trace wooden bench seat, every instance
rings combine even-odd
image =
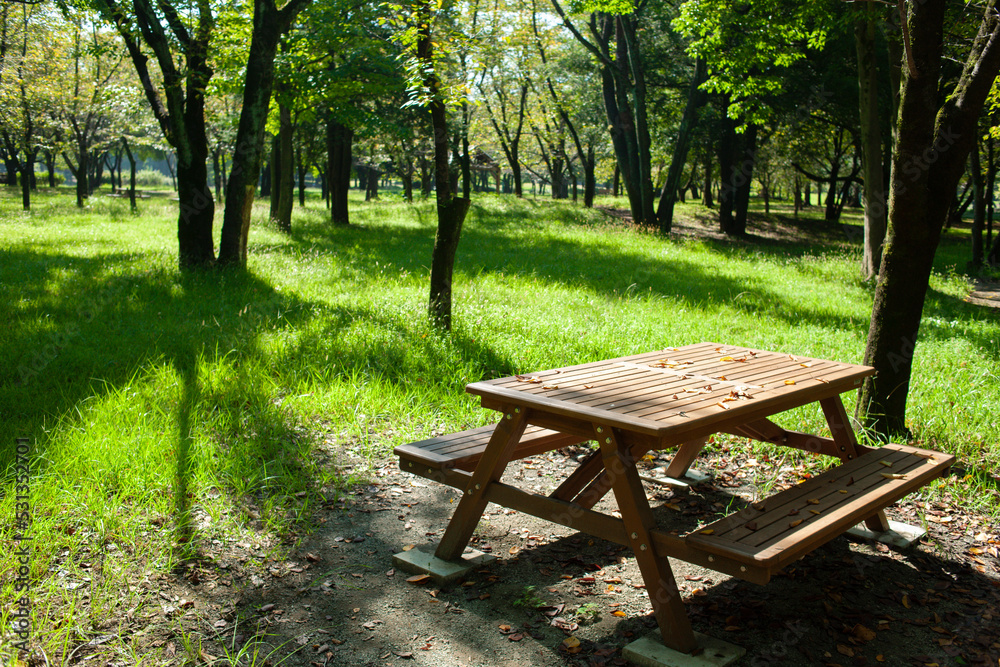
[[[490,425],[457,433],[447,434],[395,447],[394,453],[400,458],[400,469],[427,477],[430,471],[454,469],[472,471],[482,456],[496,426]],[[524,433],[514,452],[513,460],[524,458],[581,442],[582,438],[530,425],[525,428]]]
[[[684,540],[692,548],[745,563],[750,566],[775,571],[796,560],[933,479],[946,473],[954,459],[952,455],[901,445],[888,444],[817,476],[687,535]]]

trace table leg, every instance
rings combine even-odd
[[[569,502],[576,502],[582,490],[588,486],[603,470],[603,460],[599,450],[590,454],[550,495],[551,497]]]
[[[858,456],[857,441],[848,416],[839,395],[820,400],[820,403],[842,461],[852,460]],[[884,532],[890,529],[889,523],[884,511],[880,509],[876,514],[865,520],[866,527],[875,532]]]
[[[683,443],[672,459],[665,472],[666,477],[674,479],[681,479],[686,473],[701,451],[706,445],[708,441],[707,437]]]
[[[504,412],[472,476],[469,486],[466,490],[434,554],[444,560],[452,560],[460,557],[468,543],[487,505],[485,494],[489,485],[501,477],[524,431],[526,423],[526,409],[508,407]]]
[[[635,465],[635,459],[627,446],[620,442],[616,433],[609,427],[595,425],[596,438],[600,445],[606,474],[614,491],[623,522],[645,583],[652,607],[665,645],[682,653],[690,653],[696,648],[697,644],[667,557],[656,554],[649,530],[655,527],[655,521]]]

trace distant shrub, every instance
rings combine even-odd
[[[136,172],[136,181],[137,187],[146,188],[155,188],[172,187],[170,176],[155,169],[149,168],[144,168]],[[123,184],[128,182],[128,175],[123,172]]]

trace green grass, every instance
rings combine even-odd
[[[127,201],[95,197],[86,211],[76,211],[71,194],[42,195],[30,216],[19,212],[20,199],[6,191],[0,199],[0,313],[6,314],[0,346],[0,469],[5,487],[14,488],[13,438],[30,438],[34,548],[32,564],[34,641],[56,663],[145,600],[134,584],[146,571],[163,571],[198,556],[207,541],[267,532],[292,540],[310,528],[310,512],[318,501],[353,484],[336,463],[344,454],[373,459],[435,430],[449,431],[487,423],[492,417],[462,390],[473,380],[708,340],[854,362],[861,361],[874,288],[860,279],[857,221],[839,227],[812,220],[796,224],[778,214],[755,216],[755,230],[788,230],[785,239],[717,240],[652,235],[566,203],[483,195],[475,200],[458,252],[453,332],[444,335],[426,324],[425,309],[436,212],[430,202],[409,205],[388,193],[382,203],[353,202],[351,228],[331,228],[319,203],[296,211],[291,236],[267,226],[265,205],[256,209],[247,274],[176,271],[176,204],[163,197],[141,201],[139,215],[130,214]],[[970,281],[958,272],[968,251],[968,233],[948,232],[933,275],[915,360],[908,410],[909,424],[920,441],[960,455],[967,476],[939,486],[969,507],[997,515],[998,426],[1000,333],[997,314],[963,302]],[[782,415],[783,425],[802,430],[822,429],[820,410],[809,408]],[[712,213],[691,204],[678,206],[680,218],[693,226]],[[9,532],[15,494],[0,499],[0,525]],[[0,575],[3,601],[13,597],[13,574]],[[0,554],[0,572],[14,572],[12,549]],[[141,661],[128,646],[118,644],[119,659]],[[2,633],[9,627],[9,607],[0,610]]]

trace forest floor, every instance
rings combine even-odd
[[[238,543],[204,544],[199,557],[174,572],[135,583],[150,593],[126,626],[137,650],[162,650],[163,664],[384,665],[432,665],[438,667],[521,665],[621,665],[624,645],[655,630],[650,605],[634,560],[625,548],[491,504],[474,536],[472,545],[499,558],[471,575],[463,584],[441,590],[393,567],[392,554],[414,547],[431,549],[441,536],[459,495],[456,490],[399,471],[393,460],[338,459],[338,468],[364,474],[367,481],[316,510],[312,534],[303,535],[287,557],[271,557],[273,545],[263,535]],[[889,510],[892,519],[928,527],[928,536],[906,552],[838,537],[761,587],[678,561],[671,561],[694,629],[748,650],[740,665],[998,665],[1000,653],[1000,537],[989,519],[955,510],[947,497],[932,504],[910,497]],[[753,458],[750,450],[715,445],[701,463],[714,479],[678,496],[666,486],[646,485],[660,521],[683,532],[713,519],[731,503],[754,500],[764,487],[786,488],[808,474],[804,469]],[[546,494],[576,463],[583,446],[521,461],[508,469],[508,480]],[[644,462],[654,477],[669,457]],[[94,645],[75,655],[79,658],[102,652]],[[597,507],[606,513],[615,509],[613,497]]]

